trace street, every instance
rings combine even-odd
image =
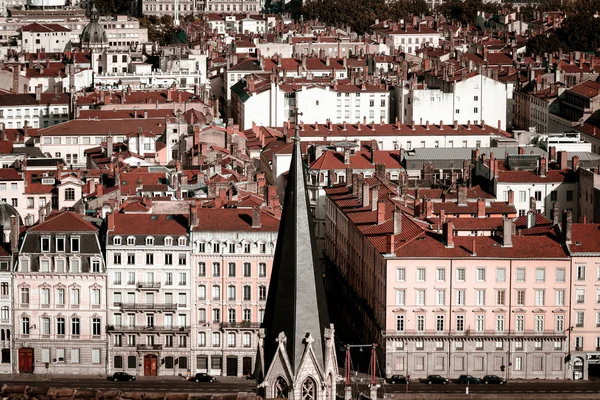
[[[182,378],[164,377],[140,377],[136,382],[115,382],[96,377],[67,378],[61,377],[44,378],[39,376],[29,377],[20,375],[14,376],[4,381],[10,385],[21,385],[25,384],[38,387],[56,387],[82,389],[117,390],[126,391],[144,391],[211,394],[220,394],[255,393],[255,383],[238,378],[224,378],[225,382],[205,383],[199,383],[188,381]],[[488,393],[586,393],[600,393],[600,381],[564,381],[514,381],[506,385],[487,385],[481,384],[469,385],[469,393],[473,394]],[[446,385],[438,384],[429,385],[418,382],[412,382],[408,388],[409,393],[447,393],[456,394],[465,393],[467,386],[454,383],[450,383]],[[385,383],[379,390],[380,396],[387,394],[400,394],[406,392],[406,386],[402,384],[395,385]],[[364,383],[352,385],[354,393],[358,391],[368,394],[370,388]],[[344,386],[338,384],[338,393],[343,394]]]

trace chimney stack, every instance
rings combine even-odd
[[[554,202],[553,204],[552,213],[553,224],[556,226],[559,225],[560,221],[559,222],[560,214],[560,207],[558,202]]]
[[[369,184],[367,183],[363,183],[362,186],[362,206],[364,207],[368,207],[369,203]]]
[[[529,211],[532,212],[536,213],[537,211],[536,200],[534,196],[530,197],[529,207]]]
[[[539,169],[538,173],[540,177],[546,177],[547,169],[547,161],[545,157],[541,157],[539,160]]]
[[[510,218],[506,218],[503,222],[503,247],[512,247],[512,221]]]
[[[558,161],[558,165],[559,169],[566,169],[568,166],[568,153],[565,151],[559,151],[557,155]]]
[[[391,235],[387,235],[386,240],[386,253],[389,254],[395,255],[395,238],[393,234],[389,234]]]
[[[400,209],[396,208],[393,211],[393,231],[394,235],[400,234],[402,231],[402,212]]]
[[[378,205],[378,188],[376,185],[371,191],[371,210],[373,211],[377,211]]]
[[[194,201],[190,206],[190,215],[189,222],[190,228],[198,227],[199,223],[196,205]]]
[[[252,211],[252,228],[260,228],[261,226],[261,211],[259,207],[254,207]]]
[[[480,218],[485,218],[486,214],[486,201],[483,199],[478,199],[477,202],[477,217]]]
[[[20,227],[19,216],[13,215],[10,218],[11,225],[10,236],[10,247],[12,255],[17,255],[19,248]]]
[[[453,221],[448,221],[450,222],[446,222],[443,226],[443,231],[444,243],[447,248],[452,248],[454,247],[453,236]]]
[[[428,218],[432,218],[433,216],[433,203],[432,199],[429,198],[425,200],[425,217]]]
[[[563,234],[563,238],[564,242],[568,245],[571,244],[572,238],[572,212],[569,210],[565,210],[564,212],[563,210],[562,225],[561,230]]]
[[[510,205],[514,205],[514,192],[511,188],[508,192],[508,204]]]
[[[457,198],[458,202],[458,205],[467,205],[468,195],[467,187],[465,186],[460,186],[458,189],[458,194]]]
[[[577,156],[573,156],[572,159],[572,169],[573,171],[577,171],[579,168],[579,157]]]
[[[377,204],[377,223],[378,225],[382,224],[385,220],[386,216],[386,208],[385,201],[384,199],[380,199]]]
[[[527,214],[527,228],[532,228],[535,226],[535,222],[536,216],[535,212],[529,211]]]

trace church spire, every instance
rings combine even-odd
[[[315,361],[321,371],[325,374],[326,352],[326,343],[330,326],[321,269],[317,258],[312,217],[306,184],[306,176],[300,147],[299,124],[296,119],[293,153],[285,193],[284,204],[275,253],[263,325],[264,331],[264,360],[263,373],[266,373],[277,354],[279,343],[284,340],[291,375],[297,375],[306,348],[311,346]]]

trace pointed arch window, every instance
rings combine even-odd
[[[315,382],[312,378],[308,378],[306,379],[305,379],[302,385],[302,400],[315,400],[316,394],[316,386]]]
[[[289,390],[288,385],[286,381],[283,377],[279,376],[276,380],[275,385],[275,398],[288,398],[288,392]]]

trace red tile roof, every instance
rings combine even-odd
[[[111,120],[107,119],[99,120],[84,120],[80,119],[72,120],[46,128],[38,129],[38,136],[54,136],[77,135],[106,135],[110,132],[113,136],[125,134],[133,132],[139,132],[141,128],[145,132],[151,132],[157,135],[164,133],[165,127],[163,118],[150,118],[146,119],[117,119]]]
[[[328,169],[341,170],[351,166],[354,169],[375,169],[375,164],[384,164],[387,169],[403,169],[401,164],[399,151],[388,151],[376,150],[374,153],[374,162],[371,162],[370,157],[370,152],[364,151],[355,152],[355,153],[349,157],[350,165],[344,165],[344,155],[338,152],[330,151],[325,152],[316,160],[311,164],[310,169],[315,170],[330,170]]]
[[[67,211],[60,213],[52,214],[42,223],[29,228],[30,231],[39,232],[94,232],[98,231],[98,228],[88,221],[84,219],[82,215],[71,211]]]
[[[188,217],[181,215],[134,214],[114,213],[115,229],[108,233],[112,235],[151,235],[155,234],[160,235],[172,235],[183,236],[187,235]]]
[[[0,171],[0,180],[3,181],[19,181],[23,180],[23,176],[20,172],[13,168],[1,168]]]
[[[258,231],[277,232],[279,228],[279,220],[270,214],[262,210],[260,215],[261,225],[259,228],[252,228],[252,209],[232,208],[217,209],[197,208],[199,225],[192,230],[197,231]]]
[[[600,253],[600,224],[592,224],[572,223],[572,244],[568,246],[571,254],[576,255],[586,253]]]
[[[572,182],[576,182],[576,174],[570,169],[568,170],[549,170],[544,178],[543,177],[533,172],[527,171],[499,171],[497,180],[501,183],[527,183]]]
[[[22,27],[21,30],[27,32],[37,32],[41,33],[56,32],[71,32],[71,30],[61,25],[57,24],[46,24],[32,23]]]

